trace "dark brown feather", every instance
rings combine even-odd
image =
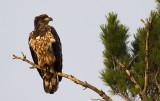
[[[57,70],[55,71],[62,72],[62,48],[60,39],[55,29],[52,27],[51,29],[53,30],[51,30],[54,37],[56,39],[56,43],[53,43],[52,46],[55,53],[55,57],[57,57],[59,58],[56,58],[56,62],[54,63],[54,67],[59,67],[54,69]],[[59,81],[61,81],[62,77],[60,75],[59,77]]]

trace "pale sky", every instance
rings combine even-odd
[[[28,45],[28,41],[29,33],[34,29],[33,22],[35,16],[42,14],[47,14],[53,18],[53,22],[49,23],[52,27],[53,25],[61,38],[63,53],[63,72],[74,76],[83,81],[86,81],[91,84],[104,91],[115,101],[123,101],[120,97],[112,95],[107,91],[111,88],[104,85],[104,84],[100,79],[100,71],[104,69],[102,52],[104,48],[99,37],[101,32],[100,25],[106,23],[105,15],[112,11],[118,13],[118,17],[122,23],[130,28],[129,32],[131,36],[130,41],[134,38],[132,35],[136,33],[137,28],[143,25],[140,21],[140,19],[144,19],[149,16],[151,10],[155,9],[156,5],[154,0],[0,0],[0,13],[1,11],[0,20],[0,44],[1,48],[0,53],[0,64],[1,68],[0,73],[0,101],[93,101],[90,99],[100,99],[101,97],[96,93],[88,89],[82,90],[85,88],[79,85],[78,85],[67,79],[63,78],[59,85],[58,91],[53,95],[44,93],[42,80],[38,74],[37,70],[33,70],[29,69],[30,65],[22,61],[12,59],[12,54],[17,54],[15,55],[21,56],[20,52],[24,52],[29,60],[32,60]]]

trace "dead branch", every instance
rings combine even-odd
[[[52,72],[53,73],[59,76],[65,77],[65,78],[69,79],[75,83],[80,85],[86,88],[88,88],[99,94],[104,100],[109,101],[113,101],[110,97],[106,95],[104,91],[100,90],[94,86],[86,82],[87,81],[84,82],[74,77],[74,76],[63,73],[57,72],[56,73]],[[19,59],[24,61],[32,65],[31,69],[35,68],[40,69],[45,71],[45,70],[41,68],[36,64],[35,64],[27,59],[26,60],[26,56],[22,53],[23,57],[19,57],[15,55],[13,55],[13,59]]]

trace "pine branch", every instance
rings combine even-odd
[[[155,13],[149,18],[149,22],[147,24],[145,21],[141,19],[141,20],[145,27],[147,31],[146,36],[146,41],[145,46],[146,44],[145,53],[145,77],[144,86],[142,94],[142,97],[144,101],[148,101],[146,94],[146,92],[148,84],[148,78],[149,64],[149,59],[148,61],[149,55],[149,40],[151,27],[154,19],[156,15],[156,13]]]
[[[146,43],[145,56],[145,79],[143,92],[145,93],[147,88],[148,82],[148,70],[149,66],[148,68],[149,64],[148,60],[149,54],[148,48],[149,46],[149,34],[150,30],[147,30],[146,37]],[[147,28],[147,24],[145,24],[146,28],[148,29],[150,28]],[[144,22],[142,23],[146,23],[142,20],[140,20]]]
[[[93,86],[85,81],[85,82],[82,81],[74,77],[74,76],[63,73],[57,72],[56,73],[52,72],[53,73],[59,76],[65,77],[65,78],[69,79],[75,83],[80,85],[86,88],[88,88],[99,94],[104,100],[109,101],[113,101],[110,97],[106,95],[104,91],[100,90],[94,86]],[[24,61],[32,65],[33,66],[29,68],[31,69],[35,69],[34,68],[40,69],[44,71],[46,70],[41,68],[36,64],[35,64],[27,59],[26,60],[26,56],[22,53],[23,57],[19,57],[15,55],[13,55],[13,59],[19,59]]]
[[[131,81],[135,84],[135,88],[139,90],[140,94],[142,94],[142,89],[141,88],[135,79],[131,74],[129,70],[127,68],[125,71],[126,73],[129,77]]]
[[[132,77],[130,70],[129,72],[129,67],[133,64],[134,60],[139,56],[137,55],[135,56],[134,56],[132,60],[129,62],[128,66],[124,67],[126,66],[124,64],[120,62],[119,64],[121,64],[125,70],[126,73],[130,79],[134,84],[136,89],[138,90],[140,95],[141,95],[144,100],[144,101],[148,101],[146,96],[140,86],[135,79],[133,75]]]
[[[141,18],[142,24],[143,22],[147,31],[146,36],[146,42],[145,55],[145,79],[143,92],[145,95],[148,84],[148,75],[149,63],[149,59],[148,61],[149,55],[149,42],[150,32],[152,24],[153,21],[156,15],[156,14],[155,12],[151,18],[150,16],[149,23],[147,23],[143,20]]]

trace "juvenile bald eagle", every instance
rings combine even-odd
[[[44,71],[37,69],[39,73],[43,80],[44,89],[46,93],[48,93],[53,94],[58,88],[59,81],[61,81],[62,77],[60,76],[54,75],[56,74],[51,73],[51,71],[54,72],[62,72],[62,55],[61,44],[60,39],[56,31],[52,26],[48,25],[49,21],[52,21],[52,18],[45,14],[41,14],[43,15],[36,16],[34,22],[34,30],[30,33],[29,40],[29,46],[30,50],[34,63],[39,65],[41,69],[42,68],[46,70]]]

